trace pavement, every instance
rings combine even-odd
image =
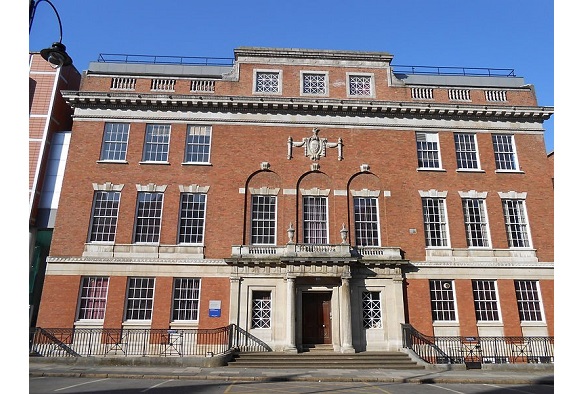
[[[304,368],[300,369],[283,369],[279,368],[269,369],[240,368],[232,366],[206,366],[187,360],[169,362],[171,358],[160,358],[160,361],[150,359],[146,363],[139,360],[119,359],[104,362],[103,358],[37,357],[29,357],[29,377],[68,377],[113,378],[166,379],[234,381],[271,381],[365,382],[424,383],[470,383],[489,384],[554,385],[554,364],[536,364],[482,365],[482,369],[466,369],[464,365],[438,366],[428,366],[424,369],[335,369],[331,368],[323,369]]]

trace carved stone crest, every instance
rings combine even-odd
[[[292,159],[292,147],[305,147],[305,156],[314,161],[326,156],[326,149],[338,147],[338,160],[343,160],[342,151],[342,147],[343,145],[340,137],[336,143],[329,143],[326,138],[322,138],[318,135],[320,131],[318,128],[313,128],[311,137],[305,138],[299,142],[294,142],[290,136],[289,136],[287,144],[288,150],[287,159]]]

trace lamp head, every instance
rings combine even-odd
[[[49,48],[45,48],[40,51],[41,56],[50,63],[51,67],[56,68],[67,66],[72,64],[72,60],[70,56],[66,52],[66,47],[60,42],[56,42]]]

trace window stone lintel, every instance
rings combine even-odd
[[[192,184],[187,186],[185,185],[179,185],[179,188],[180,192],[197,193],[207,193],[210,187],[211,186],[201,186],[197,184]]]
[[[163,192],[167,189],[167,185],[157,185],[153,183],[148,183],[150,184],[144,185],[136,184],[136,187],[137,191],[142,192]]]
[[[116,185],[111,183],[112,182],[106,182],[102,184],[94,183],[92,183],[93,187],[94,190],[105,191],[120,191],[124,188],[124,184],[120,184]]]

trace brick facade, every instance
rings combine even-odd
[[[400,348],[400,323],[409,323],[425,335],[436,335],[437,325],[432,321],[429,279],[452,279],[458,318],[448,329],[462,336],[482,335],[474,307],[473,280],[497,280],[501,335],[522,335],[513,280],[538,281],[545,319],[529,332],[553,336],[554,199],[541,122],[552,114],[552,109],[538,106],[533,87],[513,78],[497,78],[507,95],[504,102],[487,102],[485,90],[495,90],[486,78],[432,79],[433,99],[412,99],[411,88],[424,86],[422,80],[393,73],[389,66],[393,56],[379,53],[238,48],[235,65],[200,73],[166,74],[159,78],[176,79],[173,92],[151,92],[151,75],[146,72],[118,71],[115,65],[90,65],[79,91],[63,93],[75,111],[70,153],[64,180],[48,270],[49,286],[43,304],[70,311],[78,308],[80,277],[96,275],[110,277],[104,327],[123,326],[128,277],[155,277],[153,315],[149,327],[167,329],[180,323],[172,320],[174,277],[200,278],[199,319],[189,327],[212,328],[236,323],[278,350],[304,343],[301,300],[307,292],[331,293],[334,350],[355,351]],[[186,244],[194,252],[182,252],[178,239],[181,187],[207,187],[203,251]],[[164,188],[160,239],[153,245],[137,245],[133,239],[137,209],[137,185]],[[88,243],[94,191],[110,184],[121,188],[114,244]],[[426,247],[421,193],[445,193],[449,241],[448,248]],[[468,248],[461,193],[484,193],[489,227],[490,247],[480,249]],[[326,196],[328,250],[304,243],[303,195]],[[529,224],[530,247],[510,248],[502,206],[502,195],[523,195]],[[259,194],[276,196],[275,245],[252,245],[252,197]],[[357,243],[353,196],[375,196],[378,206],[379,244],[362,250]],[[210,162],[198,165],[184,163],[187,129],[191,124],[211,126]],[[129,123],[129,135],[125,161],[115,162],[100,159],[105,125],[112,122]],[[170,124],[167,162],[142,162],[146,128],[148,124]],[[416,132],[438,132],[441,166],[437,171],[418,168]],[[374,330],[362,327],[362,293],[374,291],[399,307],[381,310],[383,325]],[[480,166],[478,171],[462,171],[457,165],[454,134],[463,132],[475,135]],[[515,171],[497,171],[492,134],[512,135],[519,166]],[[270,291],[273,311],[270,330],[254,330],[253,296],[261,291]],[[267,94],[255,92],[254,74],[260,70],[280,72],[279,92]],[[327,93],[313,97],[301,91],[302,74],[326,75]],[[373,94],[363,97],[348,97],[349,74],[369,76]],[[47,312],[40,314],[38,326],[82,324],[70,315],[53,316]],[[191,80],[207,79],[215,72],[214,91],[203,93],[190,91]],[[113,78],[136,78],[134,90],[122,92],[111,90]],[[448,97],[451,89],[463,89],[469,89],[469,101],[455,102]],[[315,143],[326,144],[325,153],[310,159],[312,135]],[[209,317],[209,301],[221,301],[221,317]],[[287,315],[290,303],[296,304],[292,321],[276,318]],[[342,242],[341,228],[348,229],[347,243]],[[346,310],[352,315],[350,323],[341,319]],[[341,283],[348,277],[351,291],[347,292]],[[291,225],[295,232],[290,240],[287,232]],[[251,250],[257,246],[269,255]]]

